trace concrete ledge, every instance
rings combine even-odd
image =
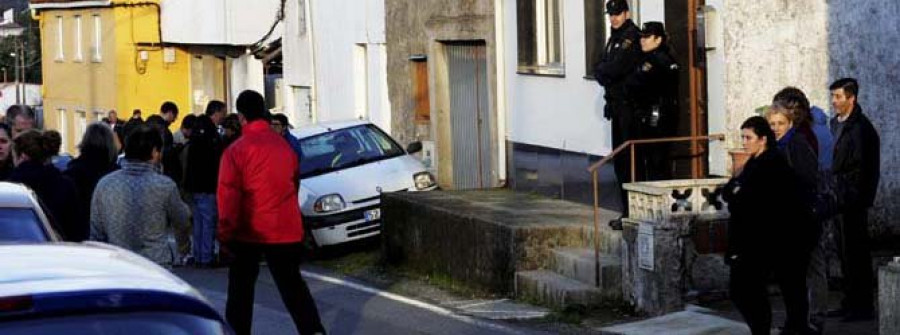
[[[589,246],[593,222],[593,210],[588,206],[502,190],[481,191],[421,192],[382,194],[382,200],[384,253],[388,262],[403,265],[421,272],[446,276],[469,285],[498,293],[511,294],[515,291],[516,272],[550,267],[553,248],[569,246],[578,247]],[[601,209],[601,220],[605,229],[607,221],[616,217],[617,213]]]
[[[900,334],[900,262],[894,261],[880,268],[878,280],[879,316],[879,334]]]

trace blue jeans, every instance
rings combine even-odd
[[[200,265],[208,265],[214,261],[214,248],[216,235],[217,215],[217,207],[215,194],[193,194],[193,254],[196,262]]]

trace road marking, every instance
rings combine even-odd
[[[457,314],[450,310],[445,308],[395,294],[374,288],[340,279],[304,270],[300,270],[303,276],[324,282],[346,287],[367,293],[398,302],[423,309],[434,313],[443,316],[468,324],[478,327],[487,328],[497,331],[509,334],[520,334],[521,332],[515,330],[504,326],[484,321],[468,316]]]
[[[465,304],[466,305],[457,306],[456,308],[462,309],[466,309],[474,307],[481,306],[494,303],[498,303],[507,301],[510,299],[501,299],[497,300],[493,300],[483,301],[475,303]]]

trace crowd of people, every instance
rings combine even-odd
[[[36,129],[34,111],[27,106],[16,105],[9,108],[0,127],[0,180],[24,184],[33,190],[43,205],[52,227],[64,241],[100,241],[131,250],[165,267],[194,266],[203,268],[230,265],[226,318],[238,334],[249,334],[253,303],[253,289],[259,269],[259,261],[265,257],[287,307],[302,334],[324,333],[314,302],[299,272],[300,258],[304,233],[297,195],[299,184],[299,141],[288,132],[289,124],[285,115],[270,115],[261,94],[245,90],[236,101],[237,113],[229,114],[223,101],[210,101],[204,113],[184,116],[178,130],[173,133],[169,126],[178,119],[179,109],[174,102],[163,102],[158,113],[143,119],[140,110],[135,110],[128,122],[118,119],[116,111],[110,111],[104,119],[87,126],[79,143],[77,157],[61,152],[62,138],[58,131]],[[171,246],[170,236],[174,236],[175,246]]]
[[[868,233],[867,212],[873,204],[880,174],[879,136],[858,103],[859,83],[853,78],[836,80],[830,87],[835,116],[830,120],[820,108],[813,107],[801,89],[788,87],[777,93],[763,115],[749,118],[741,126],[743,144],[750,157],[742,169],[738,169],[723,191],[731,212],[726,262],[730,267],[730,295],[754,334],[769,334],[773,318],[766,288],[771,278],[779,285],[787,312],[782,334],[822,334],[827,316],[840,316],[846,321],[873,319],[874,272],[872,268]],[[613,146],[617,148],[630,140],[674,137],[678,111],[678,67],[666,46],[667,34],[661,22],[646,22],[641,29],[631,21],[627,0],[607,0],[605,9],[612,27],[606,46],[594,68],[594,76],[604,89],[605,107],[604,116],[611,121]],[[630,182],[629,167],[637,171],[634,181],[667,179],[671,177],[671,161],[664,144],[639,148],[633,160],[622,154],[614,161],[618,183]],[[844,297],[840,309],[828,311],[827,249],[836,247],[842,268]],[[628,199],[622,191],[622,217],[628,217]],[[622,229],[621,218],[610,222],[613,229]]]
[[[769,334],[772,321],[767,285],[773,276],[780,288],[787,314],[782,334],[822,334],[826,318],[840,316],[844,322],[874,319],[874,272],[872,267],[866,213],[873,204],[880,173],[879,136],[858,103],[859,85],[854,78],[836,80],[830,87],[835,116],[827,127],[824,121],[826,117],[821,109],[812,107],[802,91],[790,86],[777,93],[763,115],[749,118],[741,126],[743,146],[751,157],[727,184],[723,195],[728,202],[730,214],[728,249],[724,260],[731,267],[730,296],[754,334]],[[828,311],[827,251],[830,245],[836,247],[841,262],[843,299],[839,309]]]

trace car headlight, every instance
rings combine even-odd
[[[417,190],[423,190],[435,186],[435,181],[433,176],[428,172],[421,172],[414,175],[414,180],[415,186]]]
[[[344,209],[346,205],[344,201],[340,195],[336,194],[331,194],[320,197],[315,203],[313,207],[313,210],[318,213],[325,213],[337,211]]]

